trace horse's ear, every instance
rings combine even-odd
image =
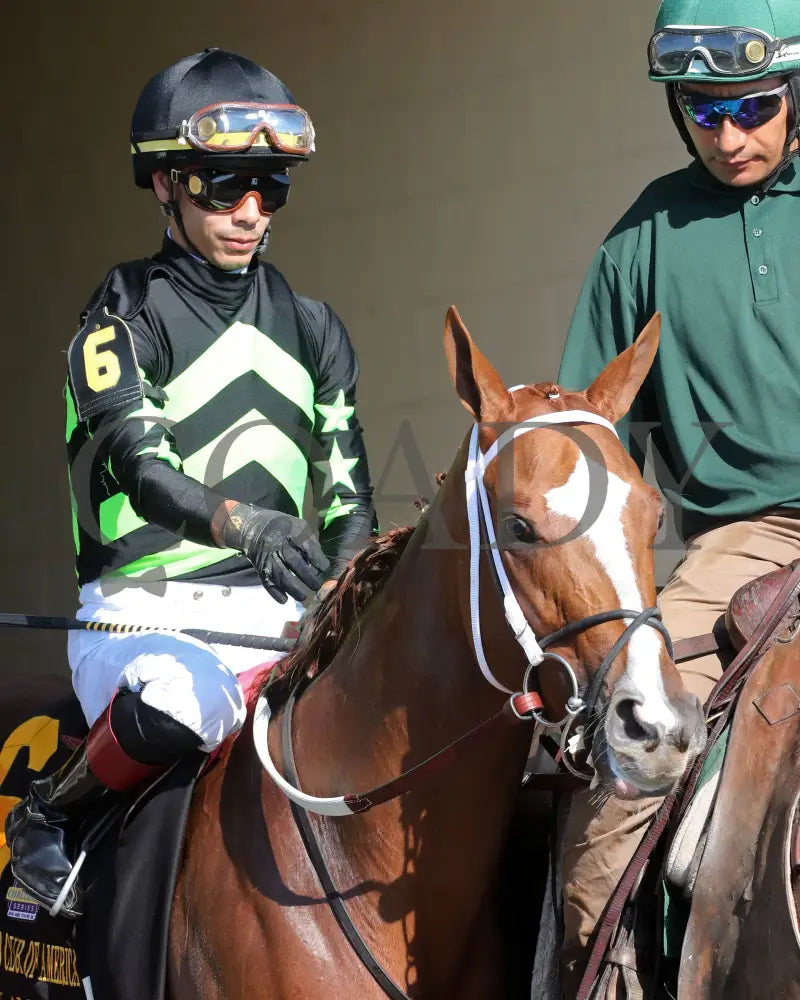
[[[651,367],[659,344],[661,321],[660,313],[656,312],[632,345],[610,362],[586,391],[587,398],[610,422],[615,423],[627,413]]]
[[[463,405],[476,421],[490,420],[504,407],[510,406],[510,395],[497,372],[473,342],[455,306],[451,306],[447,311],[444,333],[444,344],[451,380]]]

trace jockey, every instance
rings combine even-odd
[[[800,557],[800,445],[790,422],[797,417],[800,380],[800,256],[795,260],[800,230],[800,3],[796,0],[662,0],[649,49],[650,79],[665,85],[670,114],[693,159],[689,166],[655,180],[639,197],[602,244],[586,278],[569,331],[558,380],[565,385],[585,385],[638,334],[657,309],[662,317],[659,357],[619,434],[641,467],[649,439],[658,481],[671,507],[682,542],[691,543],[659,598],[663,618],[674,638],[709,633],[739,585]],[[573,799],[563,855],[565,940],[562,953],[567,997],[573,997],[587,958],[585,946],[610,895],[636,849],[661,799],[610,800],[599,806],[589,790]],[[680,665],[687,689],[704,701],[728,660],[711,654]]]
[[[262,261],[273,215],[288,201],[291,170],[314,152],[314,131],[310,118],[276,76],[242,56],[212,48],[183,59],[151,79],[140,95],[132,120],[131,145],[135,183],[153,191],[169,223],[160,252],[113,268],[90,299],[68,353],[67,432],[81,618],[104,622],[275,635],[304,612],[301,602],[334,579],[376,528],[364,441],[353,403],[359,367],[346,330],[329,305],[296,295],[276,268]],[[6,827],[13,874],[33,897],[52,907],[69,875],[77,848],[69,820],[111,790],[125,791],[197,748],[208,753],[244,724],[246,703],[236,675],[266,661],[266,653],[165,632],[119,634],[71,631],[67,648],[75,689],[91,729],[87,741],[57,774],[32,783],[29,798],[10,812]],[[319,536],[300,517],[310,474],[320,521]],[[74,885],[61,912],[73,917],[81,914],[81,887]]]

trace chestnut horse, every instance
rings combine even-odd
[[[341,816],[342,797],[381,785],[422,762],[507,706],[509,692],[539,689],[538,717],[572,724],[584,708],[600,792],[634,795],[666,789],[678,778],[706,738],[699,704],[684,692],[656,614],[652,550],[661,504],[623,448],[611,426],[625,414],[652,364],[658,343],[659,317],[581,393],[540,384],[508,391],[451,308],[446,319],[445,348],[452,383],[477,428],[463,444],[437,497],[413,531],[400,529],[371,546],[354,562],[319,612],[310,640],[289,659],[290,675],[315,678],[299,694],[288,726],[305,814],[335,893],[372,957],[362,962],[337,921],[282,788],[266,773],[262,760],[285,776],[288,766],[280,695],[273,697],[274,719],[260,713],[196,787],[171,923],[168,992],[171,1000],[290,1000],[344,1000],[406,996],[428,1000],[488,1000],[508,995],[496,894],[498,865],[531,743],[532,728],[517,720],[459,744],[445,768],[408,781],[409,791],[361,814]],[[394,986],[382,986],[366,963],[378,965]]]

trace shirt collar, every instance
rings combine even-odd
[[[746,200],[759,191],[758,186],[743,188],[739,188],[724,184],[715,178],[700,161],[694,160],[687,168],[690,182],[692,186],[701,190],[720,197],[729,197],[738,201]],[[774,182],[767,193],[787,193],[800,195],[800,166],[796,154],[785,167],[779,176]]]

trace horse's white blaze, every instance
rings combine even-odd
[[[599,515],[582,535],[590,541],[600,562],[614,586],[621,609],[642,611],[644,606],[624,531],[622,516],[630,491],[630,484],[608,471],[605,502]],[[635,631],[627,646],[627,664],[625,676],[628,682],[641,696],[642,704],[637,709],[637,715],[642,723],[660,724],[670,731],[676,724],[674,712],[668,703],[662,682],[659,664],[662,639],[652,627],[644,626]],[[545,494],[546,503],[553,512],[571,519],[577,524],[587,510],[591,486],[590,471],[584,455],[580,453],[575,468],[564,485],[552,489]]]

